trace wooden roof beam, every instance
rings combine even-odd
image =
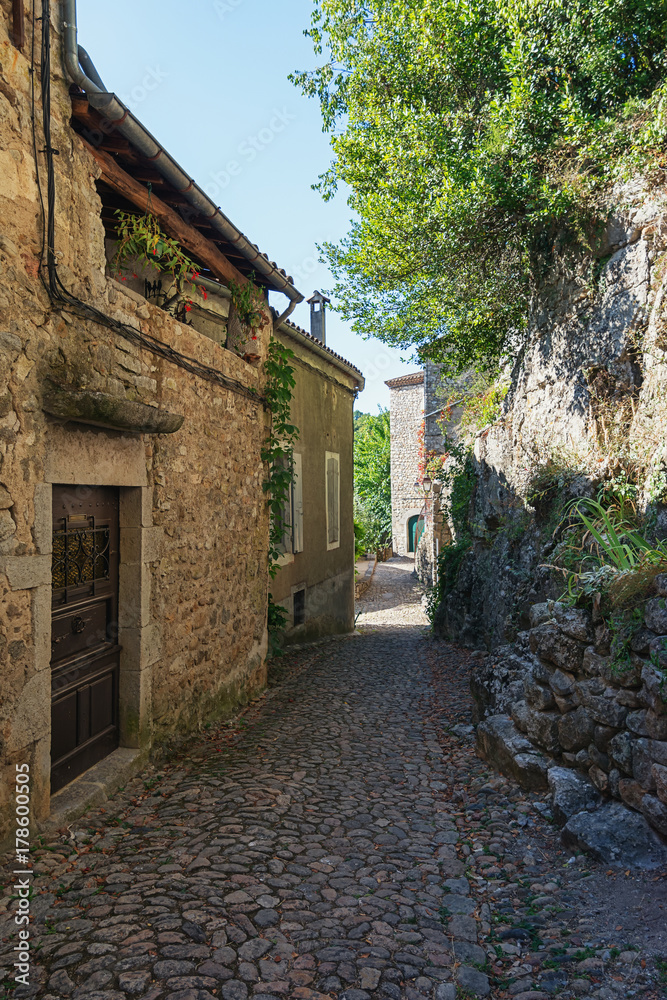
[[[184,221],[179,213],[166,204],[153,193],[149,196],[148,190],[121,168],[112,157],[81,139],[101,169],[101,179],[111,188],[144,212],[149,209],[169,236],[177,240],[188,251],[197,257],[211,272],[219,280],[225,282],[233,281],[238,284],[245,284],[247,279],[215,245],[192,226]]]

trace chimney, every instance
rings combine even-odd
[[[326,344],[325,319],[325,315],[326,303],[330,303],[330,300],[319,291],[316,290],[308,301],[310,305],[310,333],[312,337],[318,340],[324,345]]]

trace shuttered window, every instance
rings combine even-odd
[[[282,536],[281,540],[278,544],[278,549],[284,554],[291,554],[293,551],[293,504],[292,497],[293,489],[291,488],[285,503],[281,507],[280,517],[282,532]],[[281,467],[287,470],[290,466],[290,458],[286,455],[282,455],[279,460]]]
[[[337,548],[340,543],[340,488],[339,455],[326,452],[326,511],[327,549]]]
[[[302,467],[302,456],[299,454],[293,454],[293,483],[292,487],[293,507],[293,551],[296,553],[303,551],[303,490]]]

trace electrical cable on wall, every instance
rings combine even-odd
[[[56,195],[54,157],[58,152],[51,144],[51,77],[50,0],[42,0],[42,24],[40,69],[44,146],[47,173],[46,202],[45,206],[40,176],[35,113],[35,15],[33,6],[32,27],[31,109],[31,117],[38,190],[42,217],[42,244],[39,273],[52,304],[57,307],[70,309],[85,318],[114,331],[125,339],[202,379],[219,385],[266,407],[266,400],[259,393],[212,367],[181,353],[158,339],[112,317],[75,296],[64,286],[59,276],[55,243],[55,199]]]

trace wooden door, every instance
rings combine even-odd
[[[118,696],[120,648],[117,641],[119,542],[119,500],[117,488],[107,487],[53,486],[52,641],[51,668],[52,690],[51,791],[55,792],[118,747]]]

